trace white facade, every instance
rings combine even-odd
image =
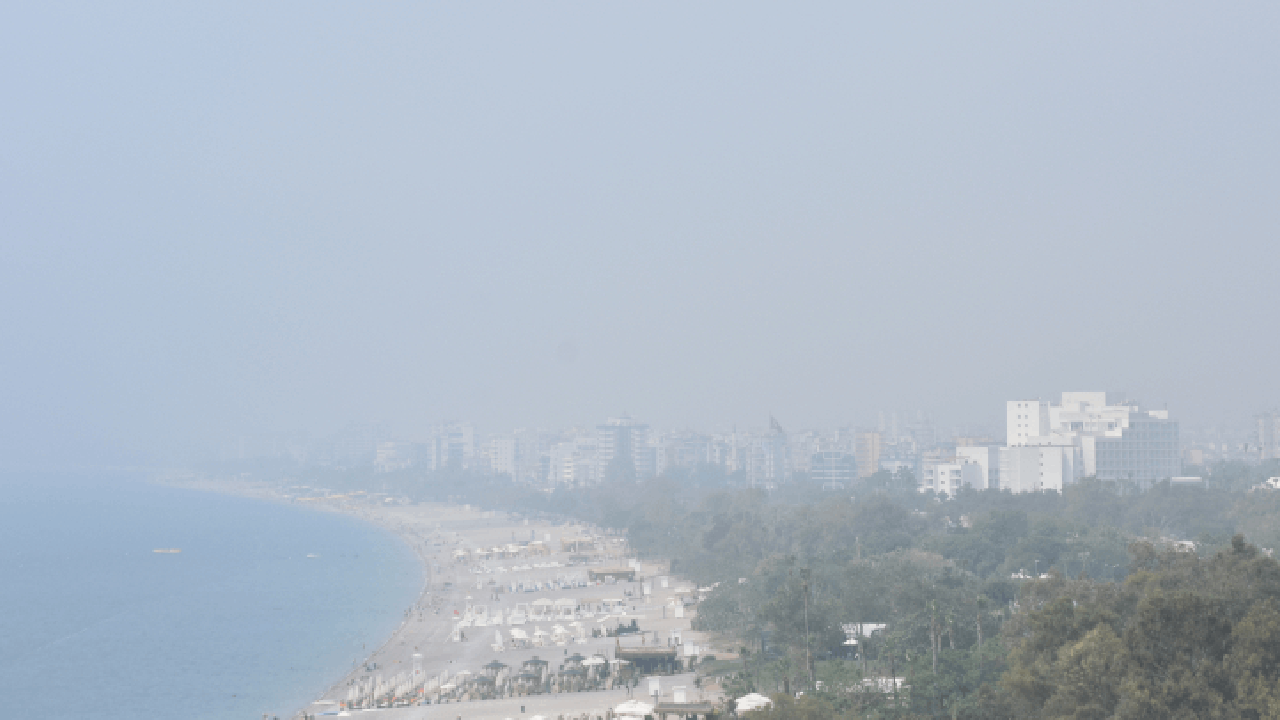
[[[487,453],[491,472],[495,474],[505,474],[517,479],[519,455],[519,443],[514,435],[501,435],[491,438],[488,444]]]
[[[429,468],[433,470],[451,466],[464,468],[469,467],[476,454],[475,435],[473,426],[468,423],[449,423],[433,427],[427,446],[427,463]]]
[[[977,464],[981,474],[980,481],[973,486],[979,489],[998,489],[1000,485],[1000,453],[1001,447],[992,445],[985,445],[981,446],[961,446],[956,448],[956,462]]]
[[[377,450],[374,464],[376,472],[390,472],[407,468],[411,466],[413,461],[413,448],[409,443],[384,441],[377,444]]]
[[[610,472],[618,473],[620,479],[630,475],[632,479],[645,479],[656,475],[657,451],[650,441],[649,426],[626,416],[615,418],[610,418],[603,424],[597,426],[596,474],[598,479],[607,479]]]
[[[933,465],[929,467],[929,475],[921,485],[921,491],[931,490],[937,493],[946,493],[953,496],[960,490],[965,487],[981,489],[984,482],[982,468],[975,462],[952,462]]]
[[[746,459],[746,477],[748,484],[754,487],[768,483],[780,483],[789,479],[788,448],[786,438],[781,432],[771,431],[766,434],[753,438],[747,448]]]
[[[1040,445],[1036,446],[1012,446],[999,449],[999,464],[1000,488],[1016,493],[1047,491],[1061,491],[1065,485],[1077,480],[1077,452],[1073,446],[1060,446]]]
[[[1135,411],[1127,415],[1118,427],[1103,434],[1083,438],[1084,457],[1086,473],[1107,480],[1133,480],[1147,482],[1167,479],[1181,474],[1181,465],[1178,426],[1177,422],[1168,419],[1167,411]]]
[[[1028,446],[1061,447],[1064,467],[1071,467],[1071,474],[1063,475],[1063,483],[1082,476],[1095,476],[1100,479],[1150,482],[1176,476],[1181,472],[1180,453],[1177,422],[1170,419],[1166,410],[1144,410],[1113,393],[1099,392],[1063,392],[1060,404],[1053,405],[1039,400],[1011,401],[1007,403],[1007,438],[1009,447]],[[1038,470],[1035,476],[1020,475],[1001,482],[1002,487],[1021,487],[1030,482],[1038,489],[1040,482]],[[1011,460],[1011,467],[1022,468],[1021,461]],[[1046,489],[1054,483],[1045,479]]]
[[[580,435],[571,440],[554,444],[549,451],[548,482],[555,483],[586,485],[599,481],[600,477],[597,473],[597,440],[594,436]]]
[[[1006,444],[1009,446],[1026,445],[1031,438],[1049,435],[1050,425],[1050,410],[1048,402],[1039,400],[1015,400],[1007,402],[1007,416],[1006,421],[1007,435]]]
[[[848,483],[854,481],[856,470],[855,462],[852,454],[834,450],[815,452],[810,459],[809,466],[810,480],[816,483]]]

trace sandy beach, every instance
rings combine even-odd
[[[718,686],[695,686],[695,674],[687,670],[699,657],[714,653],[703,634],[690,630],[698,593],[692,584],[670,576],[664,563],[635,562],[624,539],[581,524],[558,524],[468,507],[433,503],[406,504],[371,495],[287,496],[269,487],[243,483],[215,483],[202,488],[300,505],[322,511],[347,513],[392,531],[412,549],[424,565],[424,589],[392,636],[305,708],[298,709],[291,717],[335,717],[373,712],[388,720],[427,718],[501,719],[535,717],[600,718],[631,697],[653,704],[650,692],[657,689],[659,701],[721,702]],[[616,661],[620,655],[664,649],[678,664],[650,674]],[[605,631],[634,621],[642,633],[608,637]],[[633,578],[599,578],[608,569],[633,571]],[[541,674],[538,680],[519,674],[532,668]],[[486,675],[494,680],[480,685],[473,680]]]

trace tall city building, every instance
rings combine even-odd
[[[858,477],[863,478],[868,477],[878,472],[880,465],[880,458],[882,450],[882,436],[878,431],[860,430],[855,433],[855,446],[854,451]]]
[[[1255,417],[1256,429],[1256,438],[1259,449],[1259,459],[1263,460],[1280,458],[1280,414],[1274,412],[1260,414]]]
[[[1114,393],[1098,392],[1063,392],[1059,405],[1037,400],[1017,400],[1007,402],[1007,434],[1009,459],[1000,461],[1001,486],[1018,491],[1052,487],[1061,483],[1069,483],[1082,476],[1095,476],[1100,479],[1151,482],[1177,476],[1181,470],[1178,423],[1170,418],[1167,410],[1146,410]],[[1020,447],[1059,448],[1053,452],[1037,453],[1033,464],[1031,451],[1014,450]]]
[[[440,469],[448,467],[459,468],[469,467],[472,459],[476,454],[476,449],[474,427],[469,423],[446,423],[432,428],[430,439],[427,444],[428,466],[432,469]]]
[[[1006,445],[1015,446],[1028,444],[1029,439],[1048,435],[1050,422],[1049,411],[1049,402],[1037,400],[1016,400],[1007,402],[1006,433]]]
[[[745,471],[747,483],[753,487],[783,482],[789,479],[788,448],[787,436],[779,429],[775,428],[766,433],[752,437],[747,445],[745,455]]]
[[[1178,423],[1168,418],[1167,411],[1134,411],[1122,425],[1105,434],[1082,437],[1085,474],[1108,480],[1124,480],[1153,481],[1175,477],[1181,473]]]
[[[833,483],[847,483],[853,481],[856,470],[856,464],[851,454],[838,450],[821,450],[811,455],[808,472],[812,481],[824,484]]]
[[[603,424],[597,426],[597,441],[596,458],[599,478],[607,480],[633,480],[653,477],[656,470],[656,452],[649,442],[649,426],[626,416],[609,419]]]
[[[489,464],[489,471],[496,475],[507,475],[514,479],[518,479],[518,474],[520,454],[520,447],[517,437],[513,434],[493,436],[488,442],[487,453]]]
[[[552,444],[549,449],[547,467],[547,481],[554,484],[570,484],[583,485],[596,483],[600,480],[597,451],[598,447],[598,436],[587,434],[579,434],[570,440]]]

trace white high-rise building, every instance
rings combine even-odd
[[[1150,482],[1177,476],[1181,469],[1177,421],[1170,420],[1167,410],[1144,410],[1114,393],[1098,392],[1063,392],[1060,405],[1038,400],[1016,400],[1007,402],[1007,434],[1009,459],[1001,459],[1001,486],[1017,491],[1057,488],[1084,476],[1095,476],[1100,479]],[[1032,464],[1030,453],[1014,452],[1018,447],[1059,448],[1053,452],[1041,452]]]
[[[1050,419],[1049,402],[1038,400],[1020,400],[1008,401],[1006,422],[1007,432],[1006,445],[1015,446],[1028,444],[1028,439],[1049,435]]]
[[[1273,412],[1260,414],[1255,417],[1256,429],[1256,440],[1258,447],[1260,460],[1280,458],[1280,414]]]
[[[474,427],[469,423],[449,423],[433,427],[426,449],[428,467],[434,470],[448,467],[463,468],[470,467],[476,451]]]
[[[604,479],[636,480],[653,477],[656,473],[656,449],[649,443],[649,426],[626,416],[615,418],[609,418],[606,423],[597,426],[597,478]]]
[[[746,449],[746,479],[749,485],[753,487],[766,485],[772,483],[781,483],[789,480],[788,450],[786,436],[780,432],[772,430],[752,438]]]
[[[583,485],[598,482],[601,478],[597,471],[597,437],[586,434],[579,434],[571,440],[551,445],[549,452],[549,463],[547,480],[552,483],[559,483]]]
[[[519,444],[515,435],[498,435],[489,440],[487,452],[489,462],[490,472],[497,475],[507,474],[514,479],[518,479]]]

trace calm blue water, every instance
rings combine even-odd
[[[285,717],[318,695],[391,634],[422,585],[421,569],[410,550],[389,533],[341,515],[209,493],[159,487],[132,481],[0,477],[0,680],[5,686],[3,716],[53,718],[261,718],[264,712]],[[155,554],[153,548],[181,547],[181,554]]]

